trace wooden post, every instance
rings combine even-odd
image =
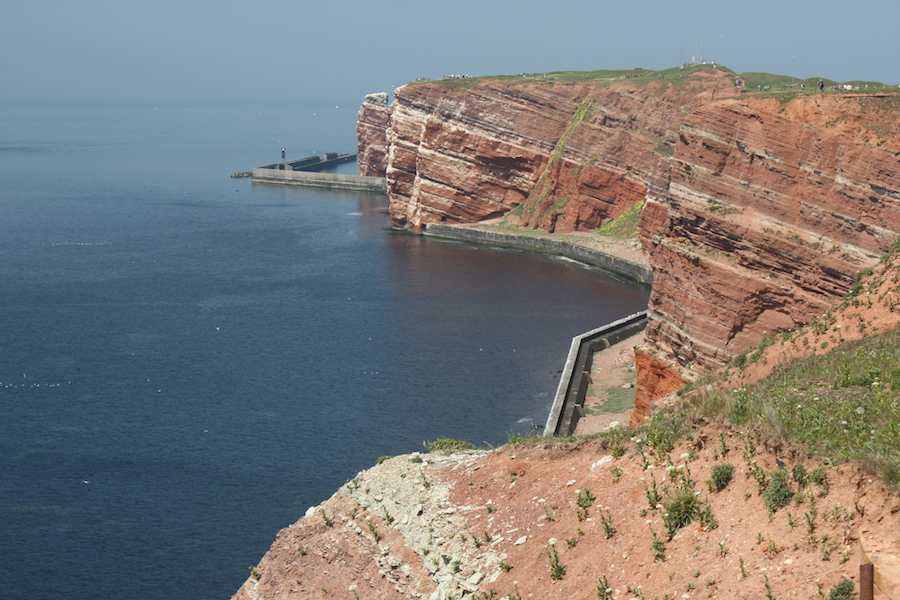
[[[872,563],[864,563],[860,565],[860,578],[859,583],[860,589],[859,596],[859,600],[873,600],[874,594],[874,567]]]

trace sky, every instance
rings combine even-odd
[[[759,71],[799,77],[823,77],[839,81],[871,80],[900,85],[899,1],[895,0],[758,0],[703,2],[688,0],[555,0],[316,0],[214,0],[0,0],[0,102],[204,102],[215,101],[360,102],[367,93],[390,91],[418,77],[438,78],[452,74],[482,75],[575,70],[646,68],[663,69],[702,57],[740,72]]]

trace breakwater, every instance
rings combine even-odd
[[[545,426],[544,435],[565,437],[573,434],[583,413],[585,394],[590,381],[590,373],[594,353],[605,349],[643,330],[647,323],[647,311],[642,311],[599,328],[587,332],[573,338],[564,368],[561,374],[559,383],[552,407]]]
[[[597,250],[566,240],[553,239],[548,237],[531,236],[452,225],[440,224],[427,224],[424,235],[436,237],[555,255],[565,257],[644,284],[652,284],[653,276],[650,267],[637,264]]]
[[[354,175],[286,170],[264,167],[253,168],[252,175],[252,182],[306,186],[311,187],[341,189],[386,193],[386,184],[384,178]]]

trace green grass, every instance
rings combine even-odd
[[[437,79],[425,82],[411,82],[407,85],[437,84],[449,89],[467,90],[479,88],[486,82],[499,81],[512,84],[542,82],[596,82],[598,87],[605,87],[613,83],[624,80],[639,87],[650,82],[664,80],[669,84],[678,87],[684,86],[694,80],[693,76],[699,72],[713,69],[713,64],[687,66],[684,70],[678,66],[660,70],[653,70],[637,68],[616,70],[603,69],[588,71],[559,71],[543,73],[532,73],[508,75],[489,75],[474,77],[450,79]],[[888,90],[899,91],[897,85],[888,85],[881,82],[860,80],[846,81],[837,81],[819,76],[800,78],[789,75],[754,72],[737,73],[722,65],[716,63],[715,68],[743,79],[745,90],[754,92],[759,88],[761,93],[778,97],[789,92],[818,93],[818,80],[823,79],[826,92],[830,92],[832,84],[837,83],[858,86],[860,92]],[[762,91],[767,85],[770,89],[766,92]]]
[[[640,215],[644,203],[642,201],[635,205],[619,217],[605,224],[593,232],[603,235],[605,235],[619,239],[637,238]]]
[[[440,438],[432,442],[426,442],[425,445],[429,452],[447,451],[448,452],[464,450],[475,450],[479,448],[467,441],[450,438]]]
[[[861,463],[870,473],[895,486],[900,485],[900,328],[840,345],[827,354],[794,360],[778,366],[770,376],[752,385],[727,392],[702,395],[694,409],[704,416],[750,426],[760,438],[795,443],[834,463],[853,461]]]

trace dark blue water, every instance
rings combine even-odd
[[[383,196],[252,184],[227,175],[277,160],[283,145],[291,156],[354,149],[355,106],[3,107],[0,120],[0,559],[16,583],[5,587],[3,598],[221,599],[230,597],[282,529],[382,455],[421,450],[423,441],[448,436],[495,444],[544,422],[571,336],[644,308],[648,291],[557,260],[390,233]]]

